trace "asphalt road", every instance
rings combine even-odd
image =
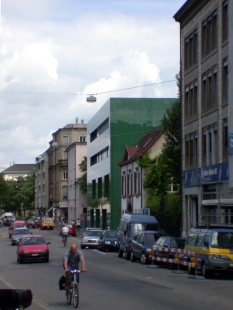
[[[208,280],[199,275],[197,277],[188,275],[186,272],[180,273],[176,271],[171,271],[166,268],[149,268],[137,262],[133,263],[122,258],[118,258],[117,253],[111,252],[107,252],[103,253],[96,250],[85,249],[84,252],[88,272],[81,274],[79,290],[80,292],[80,298],[79,309],[88,310],[92,309],[97,310],[115,310],[124,309],[147,310],[157,309],[155,310],[186,309],[192,310],[201,309],[210,310],[219,308],[224,310],[232,309],[233,299],[232,288],[233,280],[219,277]],[[37,230],[34,232],[44,235],[47,241],[51,241],[50,250],[50,263],[25,263],[21,265],[16,262],[16,246],[12,246],[9,238],[7,227],[0,227],[0,288],[28,288],[32,290],[33,294],[33,304],[27,309],[34,310],[53,310],[73,309],[73,306],[67,305],[64,291],[59,291],[58,284],[58,279],[63,273],[62,264],[64,249],[58,229],[43,231]],[[80,237],[68,237],[68,247],[72,243],[80,243]]]

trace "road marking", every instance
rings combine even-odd
[[[92,250],[103,255],[106,255],[106,253],[100,251],[95,249]]]

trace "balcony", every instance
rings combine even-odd
[[[56,164],[60,167],[67,167],[68,165],[68,160],[66,159],[61,159],[57,161],[59,162]]]

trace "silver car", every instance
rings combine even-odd
[[[11,237],[12,246],[17,244],[19,241],[21,237],[26,236],[30,236],[31,234],[27,227],[19,227],[21,228],[16,228],[14,231],[14,232]]]
[[[102,234],[103,234],[103,230],[97,229],[92,229],[94,230],[89,230],[86,235],[82,238],[81,243],[81,249],[83,249],[87,247],[92,248],[98,248],[99,243],[99,239]]]

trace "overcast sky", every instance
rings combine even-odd
[[[174,76],[179,72],[179,24],[174,21],[173,16],[180,8],[186,0],[58,0],[0,0],[1,4],[0,85],[0,171],[14,163],[35,163],[35,157],[42,153],[48,148],[53,132],[67,124],[75,123],[75,116],[87,123],[109,97],[147,97],[166,98],[177,97],[177,90]],[[97,103],[91,104],[86,102],[87,95],[160,82],[164,82],[153,86],[142,87],[124,91],[111,92],[97,95]]]

